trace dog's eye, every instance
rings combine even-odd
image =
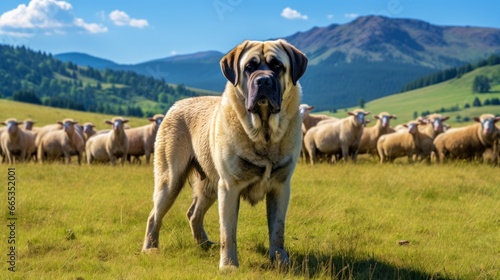
[[[273,59],[270,63],[270,67],[274,70],[276,71],[281,69],[283,68],[283,64],[279,61],[275,59]]]
[[[245,65],[245,70],[251,72],[257,67],[257,63],[256,62],[252,60],[253,61],[251,61]]]

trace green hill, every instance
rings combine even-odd
[[[487,99],[500,98],[500,65],[493,66],[484,66],[462,76],[451,80],[434,85],[402,93],[388,96],[365,103],[365,109],[375,114],[384,111],[397,115],[398,119],[393,124],[404,123],[413,119],[416,111],[418,116],[425,112],[440,112],[451,117],[447,122],[453,126],[460,126],[471,122],[457,122],[457,116],[463,119],[468,117],[470,119],[483,113],[490,113],[500,115],[500,106],[487,106],[473,107],[473,102],[476,97],[484,104]],[[489,93],[478,94],[474,94],[472,90],[472,86],[474,78],[479,75],[487,76],[490,80],[491,89]],[[334,114],[328,113],[337,117],[346,117],[345,109],[340,109]],[[471,107],[465,108],[467,103]],[[347,110],[354,109],[349,107]]]
[[[37,104],[41,104],[53,107],[120,115],[137,116],[147,116],[160,112],[164,112],[176,101],[188,97],[197,96],[208,92],[189,88],[182,85],[168,85],[164,80],[138,74],[131,71],[98,70],[94,68],[85,66],[78,66],[71,62],[63,62],[53,58],[51,54],[33,51],[25,47],[13,47],[0,44],[0,97]]]
[[[96,125],[96,129],[110,129],[109,125],[104,123],[104,120],[110,119],[114,116],[99,113],[85,112],[73,110],[31,104],[2,99],[0,99],[0,121],[3,121],[9,118],[16,118],[19,122],[29,118],[37,122],[35,125],[40,127],[48,124],[52,124],[65,118],[72,118],[82,124],[86,122],[91,122]],[[150,123],[146,118],[128,117],[130,126],[135,127],[144,125]]]

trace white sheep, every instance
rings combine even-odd
[[[147,125],[139,127],[127,129],[126,128],[125,132],[127,136],[129,144],[129,148],[127,157],[130,163],[130,157],[133,156],[137,158],[145,154],[146,162],[148,165],[150,161],[150,157],[154,150],[154,145],[156,137],[157,132],[160,125],[163,120],[164,116],[163,114],[157,114],[152,117],[147,119],[152,123]]]
[[[4,156],[7,160],[10,165],[16,162],[24,162],[26,159],[28,145],[27,141],[29,140],[25,132],[21,129],[19,127],[22,123],[13,118],[11,118],[1,123],[1,124],[6,126],[6,130],[1,134],[0,139],[0,143]]]
[[[41,140],[45,135],[46,134],[51,131],[62,130],[63,126],[58,122],[59,123],[51,124],[41,127],[36,133],[35,144],[38,148]]]
[[[377,142],[381,135],[392,133],[396,131],[390,127],[390,119],[396,119],[395,115],[386,112],[382,112],[377,115],[373,116],[377,121],[375,125],[371,127],[365,127],[363,130],[360,141],[358,152],[358,154],[363,154],[367,153],[375,155],[377,154]]]
[[[359,142],[365,122],[365,116],[371,113],[360,109],[358,109],[348,113],[349,117],[343,118],[338,121],[325,124],[320,126],[316,126],[307,131],[304,137],[304,145],[310,158],[310,162],[314,165],[317,160],[317,154],[335,155],[339,154],[347,161],[350,154],[353,161],[357,160],[356,159]]]
[[[419,123],[416,121],[412,121],[407,124],[402,125],[407,129],[405,130],[399,130],[393,133],[382,135],[379,139],[377,143],[377,149],[381,164],[388,160],[392,162],[395,158],[407,156],[409,163],[413,163],[413,156],[417,153],[421,137],[418,128]]]
[[[84,141],[81,135],[78,131],[77,124],[78,122],[69,118],[65,119],[56,123],[62,127],[62,129],[47,131],[41,138],[39,133],[38,137],[40,137],[38,145],[38,158],[42,163],[48,160],[56,160],[64,158],[67,165],[71,163],[71,156],[76,155],[78,159],[78,164],[81,164],[81,160],[83,149],[83,145]]]
[[[89,138],[86,144],[86,155],[88,164],[92,164],[93,161],[104,162],[110,162],[115,166],[117,158],[121,159],[122,166],[127,157],[129,146],[127,135],[125,133],[123,125],[129,121],[120,117],[115,117],[111,120],[107,120],[104,122],[113,126],[112,130],[106,133],[97,134]]]
[[[498,138],[499,130],[494,124],[500,120],[500,118],[490,114],[483,114],[479,117],[474,117],[474,121],[477,123],[463,127],[451,129],[439,135],[435,138],[434,143],[437,153],[437,158],[442,164],[446,158],[472,160],[476,158],[483,160],[483,153],[489,148],[493,148]]]

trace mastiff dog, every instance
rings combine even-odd
[[[299,111],[301,89],[298,79],[306,72],[307,58],[302,52],[284,40],[270,41],[245,41],[226,54],[220,61],[221,70],[228,81],[222,96],[210,96],[189,98],[176,102],[167,113],[158,131],[155,144],[153,208],[148,218],[142,251],[146,252],[157,249],[159,245],[159,232],[163,218],[173,204],[187,180],[193,188],[193,200],[187,214],[193,236],[199,245],[212,245],[204,229],[204,215],[218,198],[220,231],[220,269],[238,267],[236,234],[240,197],[254,204],[265,198],[266,203],[270,258],[273,262],[278,257],[279,264],[288,264],[289,260],[284,247],[285,220],[290,196],[290,181],[297,162],[301,145],[301,117]]]

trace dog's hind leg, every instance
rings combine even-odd
[[[179,159],[176,163],[176,169],[172,168],[168,168],[162,169],[161,165],[158,170],[155,169],[155,189],[153,197],[154,205],[152,210],[149,215],[146,228],[145,239],[143,245],[142,251],[145,252],[149,249],[158,248],[159,246],[159,233],[163,218],[167,212],[168,212],[178,196],[187,178],[188,170],[189,160],[185,159]]]
[[[204,248],[208,248],[214,243],[210,241],[204,229],[204,217],[207,211],[213,204],[217,198],[217,193],[212,191],[213,188],[209,186],[209,182],[208,179],[202,180],[196,178],[193,183],[193,201],[187,212],[187,217],[189,221],[193,236],[199,245]]]

